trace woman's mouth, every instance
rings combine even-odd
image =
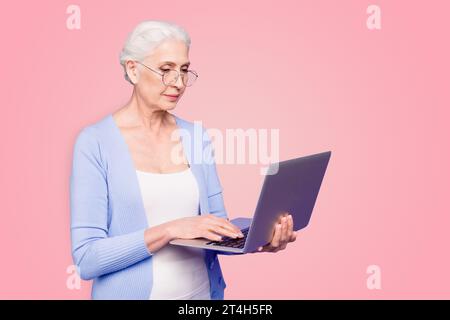
[[[174,101],[178,99],[179,95],[163,95],[169,99],[169,100]]]

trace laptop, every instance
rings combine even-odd
[[[320,153],[270,164],[264,179],[256,209],[252,218],[239,217],[229,221],[240,228],[245,237],[239,238],[234,238],[223,236],[221,241],[212,241],[206,238],[184,239],[175,239],[168,242],[173,245],[186,246],[233,253],[248,253],[256,251],[258,247],[266,245],[271,241],[273,234],[273,229],[279,218],[284,212],[288,212],[292,215],[294,224],[293,228],[295,231],[303,229],[308,225],[331,154],[331,151]]]

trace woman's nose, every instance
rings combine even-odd
[[[176,84],[172,84],[178,88],[180,88],[184,87],[183,78],[182,80],[182,75],[183,74],[179,73],[178,77],[175,83]]]

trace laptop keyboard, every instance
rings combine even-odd
[[[243,233],[244,237],[240,238],[233,238],[225,236],[223,236],[222,240],[218,241],[211,241],[206,243],[206,245],[222,246],[229,247],[238,248],[242,248],[244,247],[247,236],[249,229],[250,228],[246,228],[246,229],[240,231]]]

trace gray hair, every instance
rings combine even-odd
[[[147,20],[138,24],[128,36],[124,46],[119,56],[120,62],[124,69],[124,78],[132,84],[134,83],[130,80],[126,71],[126,62],[129,60],[134,60],[141,61],[146,57],[151,54],[151,52],[163,42],[169,39],[178,39],[184,41],[189,49],[191,42],[189,34],[180,26],[166,21],[158,20]]]

